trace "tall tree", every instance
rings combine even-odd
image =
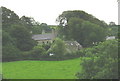
[[[27,27],[26,29],[25,27],[21,25],[22,26],[16,25],[11,25],[15,28],[11,31],[11,36],[15,38],[16,38],[17,42],[17,47],[22,51],[28,51],[32,49],[36,44],[34,40],[30,38],[32,38],[32,36],[28,30],[27,31]]]
[[[84,46],[85,46],[85,47],[94,45],[96,43],[104,41],[106,37],[107,33],[106,34],[106,29],[105,29],[102,27],[96,24],[92,23],[91,23],[88,21],[84,21],[82,24],[82,26],[80,30],[81,30],[81,34],[79,35],[83,35],[79,38],[79,42]]]
[[[12,24],[16,24],[19,23],[19,16],[18,15],[13,12],[15,11],[11,11],[11,10],[4,7],[0,7],[2,8],[2,14],[1,12],[2,16],[2,26],[3,30],[8,31],[9,31],[10,27]]]
[[[99,46],[95,46],[91,48],[88,48],[81,50],[81,54],[83,54],[86,56],[82,58],[81,57],[81,62],[80,64],[82,67],[80,71],[80,72],[77,73],[77,78],[82,79],[118,79],[119,75],[118,74],[118,60],[119,62],[118,55],[118,40],[108,40],[99,44],[97,45]]]
[[[56,37],[55,42],[48,51],[48,53],[50,53],[54,54],[54,56],[59,58],[63,57],[63,54],[64,56],[67,52],[65,44],[65,42],[58,38],[57,39]]]
[[[96,43],[104,40],[106,36],[106,32],[105,32],[104,28],[103,28],[96,24],[94,24],[88,21],[84,21],[78,18],[71,18],[68,23],[68,24],[67,28],[68,26],[67,32],[68,30],[68,35],[67,35],[70,40],[71,38],[78,41],[79,43],[86,47],[86,46],[90,46],[94,44],[92,43]]]
[[[103,27],[106,27],[108,25],[103,21],[101,21],[92,15],[87,13],[83,11],[77,10],[73,10],[75,11],[64,11],[61,15],[57,16],[59,17],[55,20],[60,23],[58,24],[63,26],[67,25],[68,21],[69,23],[70,18],[74,17],[79,18],[84,20],[89,21],[92,23],[97,24]]]
[[[50,32],[51,30],[51,28],[45,23],[41,23],[40,25],[43,31],[44,29],[46,32]]]
[[[1,7],[2,9],[2,18],[3,32],[3,44],[7,44],[5,43],[9,42],[13,44],[10,44],[15,46],[16,44],[17,48],[18,48],[22,51],[26,51],[32,49],[32,48],[35,44],[33,43],[35,43],[32,39],[29,29],[26,27],[31,26],[32,26],[32,25],[34,21],[34,18],[32,21],[32,17],[30,22],[29,23],[29,19],[28,17],[28,21],[21,22],[24,21],[18,18],[20,17],[15,13],[9,9],[5,8],[6,7]],[[27,20],[27,18],[25,17],[26,19],[25,20]],[[10,41],[7,41],[8,40]]]
[[[110,28],[112,26],[116,26],[115,22],[112,22],[112,20],[109,24]]]
[[[21,24],[25,25],[26,28],[30,31],[32,31],[33,26],[36,25],[36,21],[33,19],[35,18],[23,16],[19,19],[21,20]]]
[[[59,32],[62,37],[68,40],[71,39],[76,40],[81,44],[86,47],[86,46],[90,46],[93,44],[91,43],[103,41],[104,40],[106,35],[105,30],[107,28],[107,24],[102,21],[101,21],[93,16],[83,11],[78,11],[74,10],[76,11],[66,11],[61,14],[58,18],[57,20],[59,23]]]

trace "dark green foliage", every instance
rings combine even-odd
[[[30,33],[29,29],[27,29],[27,25],[22,22],[19,18],[19,16],[12,11],[4,7],[0,7],[2,8],[2,30],[3,28],[2,32],[2,36],[3,54],[2,52],[3,56],[3,60],[6,61],[19,60],[21,57],[22,52],[24,51],[28,51],[32,49],[36,44],[36,41],[32,40],[31,36],[32,37],[32,35]]]
[[[19,16],[12,11],[4,7],[0,7],[2,8],[2,29],[6,31],[9,31],[11,25],[14,24],[18,24],[19,22]]]
[[[33,26],[32,30],[32,34],[42,34],[42,29],[40,25],[36,25],[34,26]]]
[[[20,59],[29,60],[45,60],[46,56],[47,58],[48,56],[45,49],[41,46],[43,45],[39,45],[35,46],[32,50],[28,51],[24,51],[22,54],[22,58]]]
[[[116,36],[114,37],[118,38],[118,26],[116,25],[112,26],[109,26],[108,31],[108,36]]]
[[[12,38],[9,34],[10,33],[8,33],[3,30],[2,33],[2,42],[3,40],[2,44],[3,46],[11,43],[11,44],[15,44],[14,40],[16,40]]]
[[[30,35],[28,31],[25,27],[21,25],[22,26],[18,25],[14,24],[16,25],[12,25],[13,28],[10,33],[12,34],[10,35],[14,37],[18,39],[16,40],[21,40],[22,37],[23,39],[26,38],[30,38],[31,35]]]
[[[84,47],[92,46],[94,42],[95,43],[96,43],[104,40],[106,36],[106,32],[107,24],[102,21],[101,21],[89,14],[83,11],[66,11],[64,12],[59,16],[57,20],[59,23],[59,33],[63,39],[70,40],[75,40],[77,41]]]
[[[109,27],[111,27],[116,26],[115,22],[110,21],[112,22],[109,23]]]
[[[36,26],[40,24],[33,19],[35,18],[23,16],[20,18],[20,23],[26,27],[24,28],[28,28],[27,29],[30,33],[32,31],[33,33],[33,29],[35,25]]]
[[[42,34],[43,29],[44,30],[46,34],[47,33],[51,33],[52,30],[51,29],[46,23],[43,23],[39,24],[41,23],[37,23],[34,25],[33,26],[31,32],[32,30],[32,34]]]
[[[82,61],[81,65],[82,67],[82,71],[81,71],[77,73],[77,77],[81,79],[118,79],[118,44],[117,40],[108,40],[110,41],[106,41],[102,43],[101,43],[97,46],[91,47],[93,48],[88,48],[81,51],[84,55],[84,56],[82,59],[81,57]]]
[[[92,46],[93,44],[94,43],[95,43],[105,40],[106,34],[105,29],[96,24],[91,23],[88,21],[83,21],[82,19],[76,18],[71,18],[68,23],[67,27],[66,27],[63,29],[61,30],[64,30],[65,33],[64,33],[66,37],[64,38],[69,39],[71,39],[69,40],[73,39],[77,41],[84,47]]]
[[[23,26],[15,25],[11,26],[13,27],[13,30],[11,32],[11,36],[15,38],[16,38],[17,42],[16,40],[17,44],[17,47],[22,51],[28,51],[32,49],[35,45],[35,41],[31,39],[32,36],[31,35],[27,29]]]
[[[75,11],[65,11],[60,15],[59,16],[56,21],[60,23],[59,24],[63,26],[63,25],[67,25],[68,21],[69,23],[70,18],[75,18],[73,17],[77,18],[82,19],[86,21],[88,21],[92,23],[97,24],[103,27],[106,27],[108,25],[103,21],[101,21],[90,14],[87,13],[83,11],[77,10],[73,10]],[[67,22],[66,23],[66,21],[67,21]]]
[[[13,45],[12,44],[8,44],[2,47],[2,61],[9,61],[20,60],[21,58],[21,54],[22,52],[17,48]]]
[[[45,23],[41,23],[40,26],[42,29],[43,31],[44,29],[46,34],[47,33],[51,32],[51,28]]]
[[[56,38],[54,43],[48,51],[49,55],[50,53],[54,54],[55,57],[59,57],[60,58],[64,55],[65,55],[67,51],[65,45],[64,41],[60,40],[62,39]]]
[[[101,41],[104,41],[106,36],[106,30],[98,25],[96,24],[90,23],[89,21],[85,21],[82,23],[82,27],[80,28],[79,29],[81,33],[79,34],[80,36],[78,40],[80,43],[81,44],[85,47],[95,45],[92,43],[97,43]]]
[[[36,46],[35,46],[31,52],[30,56],[33,58],[40,58],[46,56],[47,54],[46,55],[46,50],[40,45]]]

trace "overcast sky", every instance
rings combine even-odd
[[[37,21],[41,23],[46,23],[50,25],[56,25],[56,22],[55,21],[57,17],[61,14],[62,14],[63,11],[72,10],[82,10],[90,14],[91,14],[97,18],[106,22],[107,23],[111,22],[112,21],[116,23],[117,25],[118,23],[118,5],[117,0],[0,0],[0,6],[3,6],[8,8],[9,9],[10,9],[20,16],[20,17],[24,15],[30,17],[32,17]]]

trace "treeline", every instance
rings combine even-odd
[[[22,18],[18,18],[20,17],[12,11],[4,7],[0,7],[2,8],[2,14],[1,12],[2,16],[2,42],[3,40],[2,45],[2,55],[3,53],[2,57],[3,61],[16,60],[18,60],[18,57],[20,57],[22,52],[24,51],[28,51],[32,49],[36,44],[37,46],[37,42],[32,39],[31,40],[32,34],[30,33],[30,29],[32,25],[28,24],[28,22],[25,22]]]
[[[6,7],[1,7],[2,9],[2,13],[1,12],[0,14],[2,14],[2,59],[4,61],[11,61],[22,60],[39,59],[36,57],[43,58],[43,56],[45,56],[43,52],[43,51],[46,52],[46,50],[44,50],[44,46],[41,46],[41,49],[36,48],[38,43],[36,42],[38,41],[33,40],[32,37],[33,34],[41,34],[42,32],[42,30],[44,30],[48,33],[51,32],[51,28],[45,23],[41,23],[40,25],[40,23],[35,21],[33,18],[24,16],[23,15],[20,19],[18,15],[9,9],[5,8]],[[38,51],[38,52],[35,51],[39,50]],[[46,56],[48,56],[47,54]]]
[[[39,44],[34,40],[32,39],[32,35],[35,34],[41,34],[42,32],[42,30],[44,30],[48,33],[51,32],[51,28],[45,23],[41,23],[40,25],[40,23],[35,21],[33,18],[24,16],[23,15],[20,19],[18,15],[9,9],[5,8],[6,7],[1,7],[2,9],[2,13],[1,12],[0,14],[2,14],[2,41],[3,41],[2,44],[2,60],[4,61],[8,61],[25,60],[60,60],[65,59],[72,58],[74,57],[68,57],[69,55],[65,57],[61,54],[64,54],[65,53],[57,54],[51,57],[49,56],[50,52],[48,49],[51,47],[52,48],[51,51],[52,52],[56,51],[56,50],[52,51],[55,48],[51,46],[54,46],[54,43],[53,45],[49,44],[43,45],[45,44],[41,45],[37,45]],[[58,43],[62,41],[61,39]],[[59,51],[64,51],[62,50],[58,50]],[[59,52],[54,52],[57,53],[61,53]],[[55,43],[56,45],[58,44],[56,43]],[[58,49],[60,49],[59,46]],[[60,57],[62,58],[59,58]]]
[[[3,41],[2,44],[2,55],[3,53],[2,57],[3,61],[21,60],[22,56],[23,57],[22,55],[24,52],[32,50],[37,44],[37,42],[36,41],[32,39],[32,35],[35,34],[40,34],[42,33],[42,29],[46,30],[47,32],[51,32],[51,30],[49,26],[45,23],[41,23],[41,24],[35,21],[33,18],[24,16],[23,15],[20,19],[18,15],[9,9],[5,8],[6,7],[1,7],[2,9],[2,13],[1,12],[0,14],[2,14],[2,41]]]
[[[118,27],[113,21],[112,23],[111,21],[109,25],[105,23],[105,22],[98,19],[90,14],[87,13],[83,11],[77,10],[73,10],[75,11],[65,11],[60,15],[59,16],[56,21],[59,23],[59,37],[65,40],[75,40],[80,43],[83,47],[87,47],[94,46],[94,44],[98,44],[97,43],[105,41],[107,36],[116,36],[117,38],[117,31],[118,33],[117,29]]]
[[[46,33],[50,33],[51,31],[51,27],[45,23],[40,23],[34,20],[34,18],[30,17],[22,16],[20,19],[18,15],[9,9],[5,8],[6,7],[1,7],[2,9],[2,18],[2,41],[3,61],[23,60],[61,60],[79,57],[83,55],[78,51],[70,53],[67,52],[66,49],[64,41],[68,40],[75,41],[79,42],[83,47],[91,47],[96,45],[100,42],[101,42],[105,41],[106,37],[106,36],[110,36],[114,35],[117,36],[116,30],[117,32],[117,26],[114,24],[107,25],[104,21],[101,21],[93,16],[83,11],[65,11],[57,18],[57,22],[59,22],[59,26],[55,26],[54,28],[58,31],[58,38],[54,44],[46,44],[38,45],[38,43],[34,40],[32,39],[32,35],[35,34],[41,34],[43,29],[44,31],[45,29]],[[51,56],[50,55],[50,54],[55,54]]]

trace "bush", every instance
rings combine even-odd
[[[35,46],[31,52],[30,55],[30,57],[38,59],[42,57],[43,57],[47,56],[46,51],[41,45],[37,45],[39,46]]]
[[[24,25],[14,24],[11,26],[13,29],[11,29],[10,33],[11,37],[15,38],[16,39],[15,43],[16,42],[17,49],[18,48],[22,51],[28,51],[32,50],[32,49],[36,44],[37,46],[37,42],[36,41],[32,39],[32,36],[29,31]]]
[[[21,58],[21,51],[13,45],[12,44],[8,44],[4,46],[3,45],[2,52],[2,60],[5,61],[9,61],[20,60]]]
[[[44,44],[43,42],[42,46],[46,51],[51,47],[51,43]]]
[[[53,55],[54,53],[54,57],[61,58],[65,55],[67,51],[66,52],[66,47],[64,41],[60,40],[62,39],[57,38],[57,40],[56,38],[54,43],[48,51],[48,54],[52,53]]]
[[[118,79],[118,44],[117,40],[109,40],[107,41],[106,41],[102,43],[101,43],[97,46],[95,46],[91,48],[87,48],[83,50],[82,49],[82,53],[86,56],[81,58],[82,60],[81,67],[82,65],[82,71],[81,71],[76,74],[77,78],[82,79]]]
[[[31,55],[31,51],[23,51],[21,57],[22,55],[21,60],[28,60],[32,59],[30,55]]]

